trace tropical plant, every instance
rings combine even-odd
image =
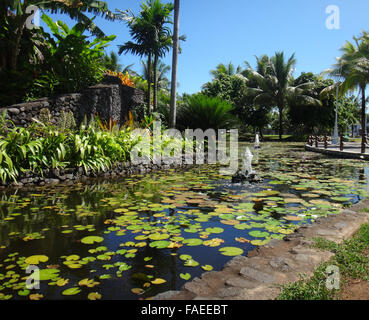
[[[47,49],[44,53],[45,60],[43,65],[44,75],[41,70],[39,76],[35,81],[34,88],[34,94],[40,96],[48,95],[56,93],[63,93],[78,92],[86,87],[97,83],[102,79],[104,70],[101,64],[101,58],[103,57],[105,48],[116,36],[109,36],[101,39],[97,38],[90,42],[84,34],[86,30],[86,25],[82,23],[78,23],[71,29],[61,21],[54,22],[49,16],[43,14],[42,19],[52,31],[53,35],[52,37],[41,28],[40,32],[45,40],[49,44]]]
[[[193,95],[186,98],[183,105],[179,110],[178,119],[178,127],[182,129],[190,128],[191,129],[200,129],[204,130],[211,129],[217,130],[218,129],[227,129],[235,127],[236,123],[236,119],[232,112],[232,104],[217,97],[209,97],[202,94],[196,94],[198,95]]]
[[[116,77],[120,79],[122,84],[123,85],[131,87],[135,87],[135,85],[130,76],[128,72],[125,73],[125,74],[122,72],[116,72],[108,70],[107,72],[106,70],[106,74],[112,76]]]

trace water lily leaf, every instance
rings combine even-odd
[[[77,287],[74,287],[67,289],[62,292],[62,295],[71,296],[71,295],[75,295],[81,292],[81,289]]]
[[[151,243],[150,244],[149,246],[153,248],[161,249],[168,248],[171,243],[171,242],[163,240],[159,241],[155,241]]]
[[[245,223],[241,223],[234,226],[236,229],[243,230],[249,229],[253,228],[249,225]]]
[[[152,284],[159,285],[167,282],[166,280],[159,278],[157,278],[152,281],[151,282]]]
[[[188,246],[198,246],[202,244],[203,242],[203,240],[195,238],[190,238],[192,239],[187,239],[183,240],[183,244],[186,244]]]
[[[191,277],[191,274],[187,273],[180,273],[180,275],[179,275],[181,279],[188,281]]]
[[[167,234],[154,233],[154,234],[149,235],[149,238],[152,240],[165,240],[169,238],[170,236]]]
[[[97,300],[101,299],[101,294],[100,294],[96,292],[92,292],[90,293],[89,293],[87,298],[90,300]]]
[[[78,286],[85,286],[91,288],[101,283],[97,282],[94,281],[94,280],[86,278],[87,279],[80,280],[78,284],[80,285]]]
[[[224,247],[219,249],[222,255],[231,256],[235,256],[242,255],[244,251],[243,250],[243,249],[235,247]]]
[[[43,255],[32,255],[34,256],[29,256],[29,257],[25,259],[25,263],[32,265],[36,265],[40,263],[41,262],[46,262],[50,259],[47,256]]]
[[[195,267],[199,265],[200,264],[196,261],[192,259],[188,259],[190,260],[186,260],[184,264],[185,266],[190,267]]]
[[[56,269],[43,269],[39,270],[39,280],[41,281],[52,280],[58,278],[60,270]],[[37,277],[38,272],[34,272],[28,277],[34,280],[38,280]]]
[[[102,237],[96,236],[88,236],[81,239],[82,244],[83,243],[86,244],[90,244],[99,243],[103,241],[104,239]]]
[[[192,259],[192,256],[191,255],[183,254],[181,255],[180,255],[179,259],[184,261]]]
[[[254,231],[249,232],[249,235],[256,238],[264,238],[269,236],[270,234],[268,232],[264,232],[256,230]]]
[[[213,269],[214,268],[210,265],[205,265],[200,267],[202,268],[202,269],[206,271],[212,271]]]
[[[39,300],[43,298],[44,296],[41,294],[30,294],[29,297],[30,300]]]
[[[56,281],[56,285],[60,287],[64,286],[69,283],[69,279],[65,279],[61,278]]]
[[[219,227],[215,227],[213,228],[207,228],[204,230],[208,233],[210,233],[219,234],[224,232],[224,229]]]
[[[139,295],[143,294],[145,291],[144,289],[140,288],[132,288],[131,291],[133,293]]]

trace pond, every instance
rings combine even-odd
[[[53,186],[35,187],[31,190],[22,189],[2,192],[0,196],[0,299],[120,299],[124,300],[149,298],[167,290],[179,290],[185,283],[207,271],[220,269],[234,256],[243,254],[274,239],[281,239],[302,225],[313,222],[317,217],[339,213],[341,209],[359,201],[368,195],[369,164],[363,161],[327,158],[321,155],[305,152],[302,144],[265,143],[260,151],[252,150],[254,157],[253,167],[264,179],[263,183],[251,186],[231,183],[231,177],[220,175],[218,166],[205,166],[184,170],[173,170],[108,181],[94,180],[85,184],[77,183],[72,186]],[[39,289],[26,289],[26,283],[36,274],[26,269],[31,265],[38,266],[40,278]]]

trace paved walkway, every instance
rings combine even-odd
[[[320,143],[318,144],[318,148],[315,147],[315,143],[311,146],[306,144],[305,149],[308,151],[316,152],[337,157],[345,158],[349,158],[369,160],[369,145],[366,149],[366,153],[362,154],[361,151],[361,143],[357,143],[347,142],[348,143],[344,143],[344,150],[340,152],[340,146],[338,145],[332,145],[328,144],[328,148],[326,150],[324,147],[324,143]]]

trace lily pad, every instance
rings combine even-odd
[[[86,244],[90,244],[99,243],[103,241],[104,239],[102,237],[96,236],[88,236],[81,239],[82,244],[83,243]]]
[[[229,256],[235,256],[242,255],[244,251],[243,249],[235,247],[224,247],[219,249],[222,255]]]

